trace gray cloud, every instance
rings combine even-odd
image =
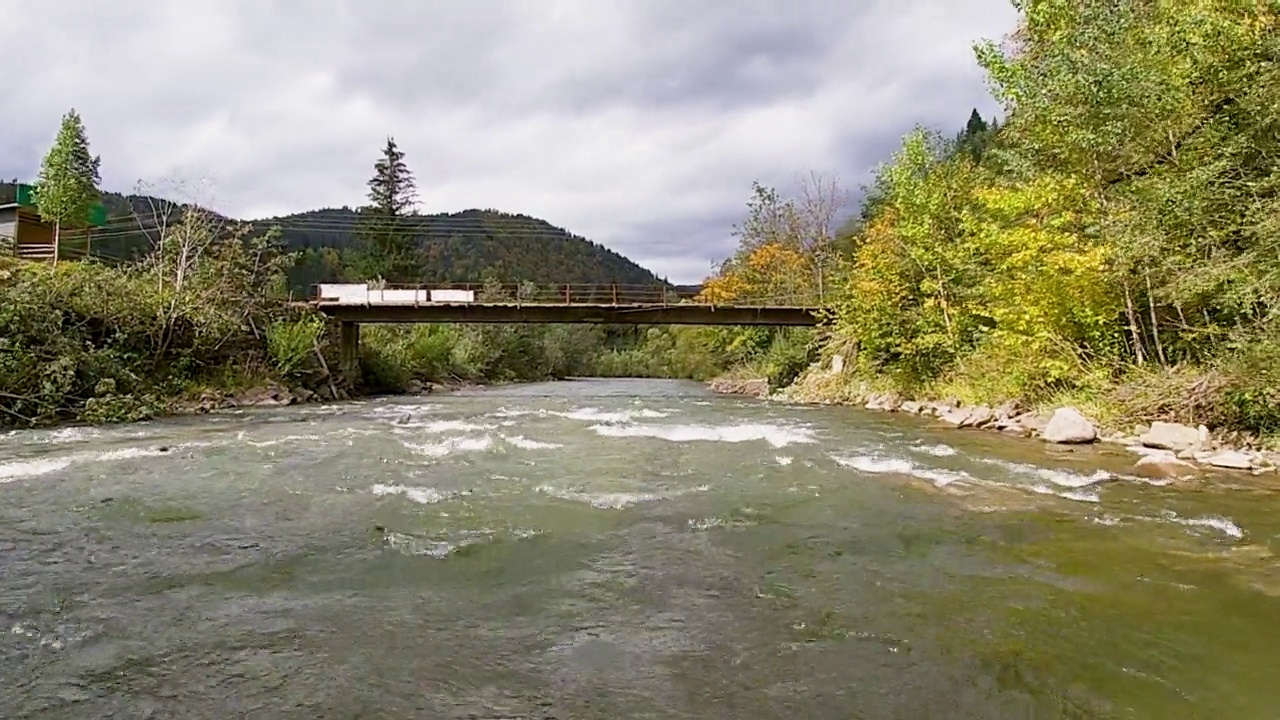
[[[254,217],[362,202],[365,181],[384,137],[394,134],[418,176],[424,211],[490,207],[542,217],[622,252],[677,282],[696,281],[733,248],[732,224],[740,219],[753,180],[785,188],[807,170],[837,172],[853,190],[895,149],[898,137],[917,123],[957,131],[972,107],[994,110],[970,48],[973,41],[1010,31],[1016,17],[1007,0],[750,0],[732,3],[694,3],[687,0],[472,0],[468,3],[319,0],[301,6],[282,0],[187,0],[183,4],[122,0],[101,7],[73,0],[1,1],[6,9],[0,44],[20,64],[9,92],[0,96],[0,121],[6,129],[0,176],[32,177],[65,109],[75,106],[85,118],[94,150],[103,156],[104,187],[125,191],[141,179],[212,177],[211,204],[232,215]]]

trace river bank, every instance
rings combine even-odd
[[[0,427],[26,427],[73,422],[100,423],[123,422],[230,407],[290,404],[407,392],[435,384],[502,383],[596,374],[603,366],[620,375],[647,358],[630,352],[642,339],[595,325],[367,325],[362,331],[358,374],[342,366],[337,327],[319,314],[289,302],[287,276],[295,257],[266,242],[225,242],[219,225],[197,212],[176,228],[200,251],[185,264],[176,264],[177,249],[162,247],[136,262],[109,264],[90,261],[45,265],[0,256]]]
[[[935,420],[938,426],[959,429],[982,430],[1020,438],[1035,438],[1056,446],[1103,444],[1124,448],[1135,457],[1131,472],[1145,478],[1173,481],[1192,481],[1208,472],[1229,471],[1259,475],[1276,473],[1280,466],[1280,453],[1237,441],[1234,432],[1227,438],[1202,424],[1196,426],[1164,421],[1126,423],[1123,429],[1098,423],[1074,406],[1035,408],[1014,400],[999,405],[965,404],[955,400],[905,398],[896,393],[872,390],[870,384],[845,377],[839,367],[809,367],[793,384],[772,392],[767,380],[728,376],[713,379],[706,384],[711,392],[810,405],[854,406],[873,411],[911,415]]]
[[[349,390],[337,385],[323,385],[315,389],[299,385],[292,386],[276,381],[269,381],[248,386],[243,389],[219,392],[207,390],[177,398],[168,403],[166,415],[178,416],[207,413],[226,409],[261,407],[279,407],[349,401],[355,399],[366,399],[393,394],[397,395],[416,396],[449,392],[456,389],[483,387],[483,384],[466,382],[444,383],[413,381],[401,390],[394,393],[383,392],[369,393]]]

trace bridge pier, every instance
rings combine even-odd
[[[339,321],[339,355],[342,374],[351,382],[355,383],[359,381],[360,371],[360,326],[358,322],[344,321]]]

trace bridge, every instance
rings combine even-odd
[[[718,305],[699,301],[668,286],[603,284],[575,284],[547,286],[528,284],[482,285],[470,284],[373,286],[366,283],[349,284],[321,284],[314,287],[307,305],[339,322],[341,351],[345,362],[358,359],[359,325],[369,323],[556,323],[805,326],[816,326],[818,305],[811,296],[771,298],[751,304]]]

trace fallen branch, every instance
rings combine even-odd
[[[313,338],[313,350],[317,357],[323,371],[333,399],[338,399],[338,392],[333,380],[332,374],[320,348],[318,341]]]

